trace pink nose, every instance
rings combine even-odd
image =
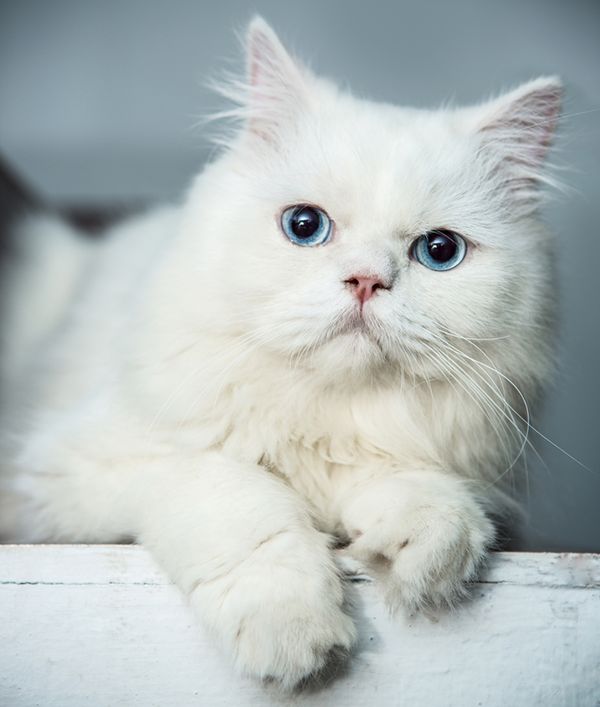
[[[374,296],[377,290],[384,289],[390,289],[390,286],[386,284],[382,278],[378,276],[355,275],[343,281],[352,289],[354,294],[361,304],[361,306],[373,296]]]

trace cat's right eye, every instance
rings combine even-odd
[[[291,242],[300,246],[313,246],[322,245],[330,239],[333,228],[333,223],[327,214],[321,208],[304,204],[290,207],[283,212],[281,218],[281,226],[284,233]]]

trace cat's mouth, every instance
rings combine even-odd
[[[339,322],[337,326],[332,332],[332,336],[345,335],[353,335],[367,338],[371,341],[379,346],[379,338],[377,335],[377,328],[373,320],[372,316],[365,316],[364,310],[358,308],[351,311]]]

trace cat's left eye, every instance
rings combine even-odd
[[[291,242],[300,246],[315,246],[324,244],[331,238],[333,223],[327,214],[320,208],[305,204],[289,207],[283,212],[281,218],[281,226],[284,233]]]
[[[411,247],[411,255],[420,263],[431,270],[440,271],[450,270],[461,263],[467,253],[467,241],[456,232],[444,229],[436,229],[422,235],[414,241]]]

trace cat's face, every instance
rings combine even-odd
[[[299,69],[266,26],[259,24],[250,32],[250,85],[244,108],[248,111],[245,131],[209,175],[212,187],[229,198],[226,216],[217,220],[223,236],[204,253],[212,272],[219,276],[219,293],[231,323],[251,344],[275,350],[295,363],[317,367],[329,375],[393,365],[417,374],[444,375],[462,350],[462,360],[471,346],[495,347],[489,342],[512,338],[513,354],[522,353],[531,336],[527,328],[543,325],[546,309],[549,246],[533,219],[541,162],[557,116],[560,88],[555,79],[539,80],[481,107],[453,111],[415,111],[359,101]]]

